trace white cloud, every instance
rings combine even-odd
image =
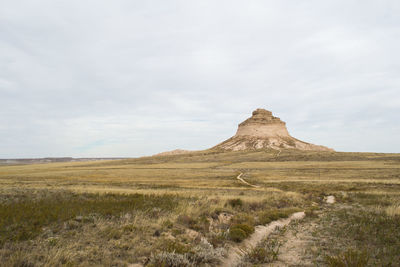
[[[400,21],[399,17],[400,5],[398,1],[238,1],[83,1],[11,1],[5,0],[0,11],[0,140],[0,157],[81,156],[138,156],[175,148],[196,149],[207,148],[234,134],[238,123],[248,117],[253,109],[263,107],[271,110],[288,123],[289,131],[298,138],[346,151],[373,151],[400,152],[400,142],[396,143],[400,110],[399,47]]]

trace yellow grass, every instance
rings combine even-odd
[[[247,219],[249,224],[253,223],[258,214],[266,209],[289,207],[308,209],[322,204],[323,195],[333,194],[337,197],[338,203],[353,199],[359,200],[359,193],[364,206],[370,205],[392,216],[400,215],[400,154],[320,152],[303,152],[292,150],[283,150],[278,157],[275,150],[261,150],[223,153],[215,151],[202,151],[189,154],[109,161],[77,162],[8,166],[0,166],[0,201],[7,203],[13,198],[30,197],[34,200],[47,192],[55,192],[62,195],[62,192],[89,193],[129,195],[138,193],[144,195],[163,196],[167,194],[177,196],[179,200],[174,209],[159,216],[152,216],[152,211],[134,211],[111,219],[103,216],[96,217],[96,222],[80,225],[75,229],[65,229],[65,224],[74,224],[73,220],[50,226],[31,242],[11,243],[0,250],[0,259],[7,265],[20,265],[31,262],[46,266],[53,266],[55,262],[65,261],[75,265],[125,265],[138,262],[141,257],[148,256],[155,251],[160,251],[159,246],[165,237],[155,238],[154,233],[157,229],[169,234],[183,229],[183,233],[175,235],[179,242],[186,244],[191,242],[185,234],[185,226],[179,222],[179,216],[183,214],[203,223],[199,218],[210,218],[218,210],[223,210],[235,216],[236,220]],[[226,204],[233,199],[241,199],[245,206],[241,209],[236,209]],[[235,179],[241,172],[244,180],[261,187],[253,188]],[[172,230],[161,225],[170,220],[174,225]],[[47,231],[52,229],[56,237],[48,236]],[[208,238],[212,238],[211,233],[203,232]],[[52,238],[57,238],[58,242],[54,246]],[[257,208],[256,212],[250,208],[252,204]],[[136,230],[126,232],[129,227]]]
[[[398,154],[345,153],[317,152],[303,152],[302,157],[308,156],[313,160],[296,160],[297,151],[282,151],[284,161],[280,161],[276,154],[265,151],[256,151],[254,152],[206,153],[197,153],[185,155],[110,161],[57,163],[0,167],[0,182],[1,188],[12,188],[16,187],[33,188],[58,188],[78,190],[113,192],[134,192],[148,190],[161,190],[165,189],[179,191],[178,189],[205,189],[210,188],[229,189],[248,188],[235,179],[240,172],[244,172],[244,178],[254,184],[266,185],[283,182],[307,182],[332,184],[330,183],[399,184],[400,169],[399,158]],[[324,161],[318,161],[314,158],[324,158]],[[350,156],[353,160],[346,160]],[[345,160],[340,160],[341,156]],[[329,157],[333,158],[330,162]]]

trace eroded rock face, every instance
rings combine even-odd
[[[239,126],[235,136],[214,147],[215,149],[230,150],[234,151],[251,149],[274,148],[272,149],[293,148],[303,150],[332,151],[332,149],[323,146],[315,145],[301,141],[292,137],[289,133],[286,127],[286,123],[277,117],[274,117],[270,111],[263,109],[257,109],[252,113],[252,117],[239,124]]]
[[[237,131],[236,136],[251,136],[255,137],[266,138],[278,136],[283,137],[290,137],[286,127],[286,123],[282,121],[278,117],[274,117],[271,112],[264,109],[258,109],[253,112],[253,116],[241,123],[240,123]]]

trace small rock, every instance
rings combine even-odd
[[[334,196],[330,195],[331,196],[327,196],[325,200],[327,204],[334,204],[336,201]]]
[[[233,216],[233,215],[226,213],[221,213],[218,215],[218,219],[219,223],[224,224],[229,224],[230,221]]]

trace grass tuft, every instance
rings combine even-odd
[[[244,260],[253,264],[257,264],[270,263],[278,259],[279,251],[281,245],[277,240],[273,239],[265,239],[265,240],[245,254],[244,259]]]
[[[258,219],[258,223],[264,225],[276,220],[289,217],[292,213],[299,211],[301,210],[297,208],[285,208],[283,209],[273,209],[266,211],[261,212],[259,215]]]
[[[368,254],[366,250],[364,250],[360,252],[353,249],[349,249],[343,253],[340,254],[335,256],[326,256],[326,264],[331,267],[363,267],[368,265],[369,260],[370,256]]]

